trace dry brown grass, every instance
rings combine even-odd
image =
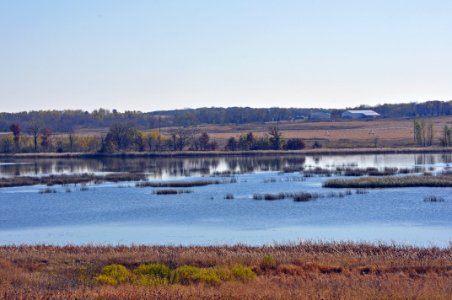
[[[341,244],[316,244],[307,243],[289,246],[285,245],[262,247],[235,246],[189,247],[147,246],[122,247],[74,246],[57,247],[49,246],[10,246],[0,247],[0,294],[2,298],[11,299],[186,299],[404,299],[450,299],[452,295],[452,249],[399,247],[385,245]],[[251,282],[227,282],[213,286],[204,284],[155,286],[120,285],[116,287],[98,284],[93,279],[106,264],[119,263],[131,269],[146,262],[160,262],[175,267],[187,264],[202,267],[229,266],[239,263],[251,266],[258,276]],[[261,264],[265,255],[271,255],[277,263],[271,267]]]
[[[413,119],[378,119],[376,120],[349,120],[327,121],[305,121],[281,122],[279,126],[285,138],[301,138],[307,140],[319,140],[326,146],[331,148],[356,147],[368,147],[374,145],[376,137],[378,140],[378,145],[387,147],[398,146],[408,146],[413,144]],[[196,127],[198,130],[208,132],[220,145],[224,145],[229,137],[233,136],[237,137],[241,134],[251,131],[257,136],[261,136],[267,133],[269,124],[254,124],[228,125],[219,126],[211,125],[201,125]],[[435,137],[441,137],[444,125],[448,125],[452,124],[452,116],[428,118],[427,120],[434,123],[435,133]],[[439,145],[439,139],[434,142]]]

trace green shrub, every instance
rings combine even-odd
[[[115,285],[129,281],[130,277],[130,272],[125,266],[117,264],[106,265],[102,270],[102,274],[101,274],[96,277],[96,281],[100,283],[106,284]]]
[[[197,283],[204,283],[213,285],[217,285],[224,281],[236,280],[246,282],[255,279],[256,275],[250,267],[238,264],[230,268],[226,267],[202,268],[187,265],[181,266],[173,270],[164,264],[156,263],[141,264],[132,272],[122,265],[114,264],[106,266],[102,269],[102,273],[95,277],[96,282],[103,284],[116,285],[127,282],[138,285],[156,285],[179,284],[187,285]],[[268,265],[276,265],[273,258],[270,257],[274,262]]]
[[[233,277],[232,273],[230,269],[226,267],[215,267],[214,269],[217,275],[223,283],[223,281],[229,281],[233,279]]]
[[[233,266],[231,269],[232,276],[237,280],[244,281],[242,282],[250,281],[254,279],[255,279],[256,275],[251,268],[240,264]]]
[[[261,263],[261,267],[263,270],[274,269],[276,268],[277,264],[277,263],[273,256],[269,255],[265,255],[267,256],[264,256],[262,261]]]
[[[170,278],[171,274],[171,269],[167,266],[163,264],[157,263],[152,263],[150,264],[143,264],[139,265],[135,271],[135,275],[134,282],[141,285],[154,285],[167,284]]]
[[[174,273],[172,282],[174,283],[187,284],[203,282],[216,285],[221,283],[221,278],[214,269],[210,269],[200,268],[192,266],[186,266],[182,266],[177,268]]]
[[[136,270],[137,274],[151,276],[161,278],[169,278],[171,273],[171,269],[167,266],[163,264],[157,263],[153,263],[149,264],[140,264]]]

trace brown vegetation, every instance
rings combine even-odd
[[[452,187],[452,175],[439,175],[435,176],[431,175],[421,175],[417,176],[394,176],[372,177],[365,177],[354,179],[334,179],[324,182],[323,186],[330,188],[392,188],[415,187]]]
[[[401,247],[389,245],[339,244],[321,244],[303,243],[295,245],[282,245],[258,247],[239,246],[183,247],[157,246],[108,247],[86,246],[66,246],[62,247],[44,246],[0,246],[0,294],[3,298],[14,299],[187,299],[372,299],[449,299],[452,294],[452,249]],[[165,282],[136,282],[124,280],[113,282],[98,276],[110,274],[107,265],[120,264],[119,271],[124,272],[153,270],[162,273],[185,266],[185,270],[219,270],[223,268],[231,270],[238,265],[251,268],[248,281],[233,280],[197,281],[180,281],[170,285]],[[258,275],[253,280],[252,272]]]
[[[112,182],[133,181],[137,181],[146,179],[146,175],[139,173],[113,173],[105,175],[85,174],[63,174],[46,176],[38,177],[17,177],[10,177],[0,178],[0,188],[9,187],[24,186],[37,185],[41,184],[50,186],[55,185],[78,184],[85,184],[91,182],[99,183],[102,182]]]

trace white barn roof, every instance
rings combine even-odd
[[[346,111],[352,114],[361,114],[367,116],[379,116],[381,115],[372,110],[348,110]]]

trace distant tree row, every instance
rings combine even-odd
[[[54,134],[47,128],[41,128],[37,126],[32,126],[23,131],[19,124],[13,123],[9,128],[11,133],[0,136],[0,152],[6,153],[19,152],[92,152],[111,153],[129,151],[148,152],[161,151],[209,151],[220,150],[216,141],[212,140],[206,132],[200,132],[193,129],[179,128],[173,129],[164,135],[156,130],[145,132],[139,130],[129,123],[119,123],[113,124],[105,135],[70,134]],[[270,126],[267,135],[256,137],[252,132],[242,135],[238,138],[230,137],[224,150],[228,151],[271,150],[298,150],[306,147],[302,139],[294,138],[285,140],[277,126]]]
[[[237,139],[234,137],[229,138],[225,147],[225,150],[230,151],[239,151],[262,150],[299,150],[305,148],[305,144],[302,139],[296,138],[284,139],[282,135],[277,126],[270,126],[269,129],[268,134],[262,137],[257,137],[251,132],[244,134],[240,135]]]
[[[188,127],[201,124],[230,124],[263,123],[294,120],[306,118],[313,111],[327,111],[331,113],[333,118],[340,118],[342,111],[335,109],[331,110],[299,108],[258,108],[240,107],[220,108],[213,107],[209,108],[187,109],[161,111],[146,113],[135,111],[119,112],[115,110],[100,109],[90,112],[81,110],[47,111],[37,111],[14,113],[0,113],[0,132],[9,131],[9,126],[13,123],[19,124],[24,128],[28,128],[37,124],[41,128],[48,128],[51,132],[60,133],[70,133],[81,128],[100,129],[105,129],[117,123],[128,123],[141,130],[156,129],[167,127]],[[422,103],[386,104],[374,106],[361,106],[356,109],[373,109],[384,117],[398,118],[405,117],[426,117],[452,115],[452,101],[431,101]]]

